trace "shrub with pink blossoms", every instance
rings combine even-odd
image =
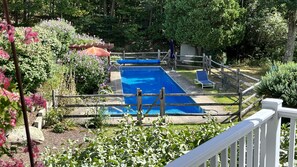
[[[20,99],[19,95],[15,89],[15,84],[11,83],[11,78],[7,77],[3,68],[0,68],[0,158],[5,154],[11,157],[10,161],[4,161],[0,159],[0,167],[21,167],[25,166],[22,160],[17,159],[13,157],[10,147],[6,143],[6,132],[10,129],[16,126],[17,120],[22,114],[21,109]],[[15,42],[15,30],[13,26],[8,24],[5,22],[0,22],[0,38],[2,34],[7,38],[9,42]],[[30,103],[29,107],[36,105],[42,107],[46,107],[46,102],[40,95],[34,94],[26,98]],[[27,44],[38,41],[37,35],[38,34],[34,32],[29,28],[25,30],[25,38],[23,42]],[[8,53],[1,48],[0,49],[0,65],[3,60],[8,62],[10,57]],[[37,147],[35,144],[34,149],[34,155],[37,156],[39,152]],[[43,166],[43,164],[37,161],[34,166]]]

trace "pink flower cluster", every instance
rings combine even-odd
[[[27,27],[26,29],[25,27],[25,38],[24,42],[25,44],[29,44],[33,41],[34,42],[38,42],[39,40],[37,36],[38,36],[38,33],[37,32],[33,32],[31,27]]]
[[[0,86],[3,86],[4,89],[8,89],[8,88],[10,85],[11,78],[7,78],[4,74],[4,72],[0,70]],[[1,53],[1,49],[0,51]]]
[[[3,167],[25,167],[24,162],[21,160],[17,160],[19,159],[12,158],[11,160],[13,161],[6,161],[0,160],[0,166]]]
[[[1,32],[6,32],[8,39],[10,42],[14,42],[15,29],[14,26],[11,25],[6,23],[7,22],[1,22],[0,25],[0,32],[3,33]]]
[[[5,143],[6,139],[5,133],[4,129],[1,129],[0,127],[0,147]]]
[[[38,158],[39,156],[39,150],[36,143],[32,141],[31,140],[33,152],[33,156],[34,158]],[[29,152],[28,151],[28,147],[25,147],[24,152],[25,153]]]
[[[45,108],[46,108],[46,101],[41,95],[37,94],[32,94],[31,96],[27,97],[25,97],[25,102],[26,106],[30,108],[31,110],[33,106],[39,106]]]
[[[0,147],[5,147],[4,144],[6,141],[6,130],[11,127],[16,127],[17,112],[20,110],[19,105],[19,100],[20,98],[18,94],[13,92],[10,87],[11,78],[7,78],[4,73],[4,70],[0,68],[0,98],[6,97],[10,103],[4,104],[4,108],[0,112]],[[0,22],[0,35],[4,34],[10,42],[14,42],[15,38],[15,28],[11,25],[4,22]],[[29,97],[25,97],[25,101],[30,109],[33,105],[37,105],[46,108],[46,102],[39,94],[34,94]],[[0,167],[23,167],[25,166],[23,161],[12,157],[10,161],[4,161],[0,159]],[[29,44],[32,42],[38,42],[37,32],[32,32],[32,28],[25,28],[25,36],[24,43]],[[10,58],[9,54],[0,47],[0,59],[8,60]],[[38,157],[39,151],[36,144],[33,146],[34,157]],[[43,163],[40,161],[35,161],[34,167],[44,167]],[[27,150],[25,148],[24,152],[27,152]]]
[[[8,53],[3,50],[0,49],[0,58],[5,59],[3,60],[8,60],[10,57]]]
[[[0,95],[7,97],[11,102],[16,101],[20,100],[19,99],[19,95],[17,93],[11,92],[7,90],[4,88],[0,88]]]

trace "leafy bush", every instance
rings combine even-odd
[[[48,149],[43,155],[43,159],[45,166],[105,166],[163,166],[192,149],[220,133],[225,129],[213,121],[208,124],[197,126],[196,130],[185,129],[181,131],[176,131],[170,130],[166,124],[162,124],[162,120],[156,121],[152,127],[135,126],[135,122],[128,124],[129,120],[126,117],[126,121],[122,122],[120,129],[116,131],[114,136],[108,138],[102,130],[95,132],[94,137],[86,137],[84,142],[80,144],[75,142],[71,141],[70,146],[60,152],[54,152]]]
[[[24,33],[24,29],[25,28],[21,27],[16,29],[16,34],[15,32],[16,40],[15,38],[16,47],[16,51],[19,58],[19,64],[23,82],[24,89],[27,91],[34,92],[36,88],[40,86],[40,84],[46,81],[50,76],[53,60],[53,56],[51,51],[49,47],[43,45],[39,42],[37,43],[33,43],[29,45],[24,43],[24,39],[23,35]],[[15,74],[14,66],[13,61],[0,61],[0,66],[6,68],[6,75],[14,78]],[[10,53],[11,53],[10,43],[3,39],[6,37],[0,36],[0,47],[2,47]]]
[[[65,132],[65,131],[70,129],[70,128],[75,126],[75,123],[71,120],[66,120],[62,117],[68,112],[65,109],[61,108],[54,108],[56,109],[52,109],[46,114],[45,119],[45,127],[52,127],[53,132],[57,133],[61,133]]]
[[[76,52],[72,52],[65,56],[64,62],[65,64],[66,62],[69,67],[71,75],[75,75],[76,90],[81,94],[88,94],[93,93],[98,91],[99,85],[100,84],[104,83],[107,77],[107,69],[104,67],[107,67],[107,61],[102,58],[96,56],[80,55]]]
[[[284,53],[284,47],[286,43],[287,35],[287,22],[282,13],[281,13],[275,8],[266,8],[262,5],[256,4],[259,3],[255,1],[250,3],[247,7],[247,30],[245,46],[249,46],[244,50],[252,55],[248,58],[257,60],[264,57],[276,60],[280,60]]]
[[[46,20],[41,22],[38,26],[45,29],[49,30],[56,35],[57,39],[62,43],[62,53],[66,53],[68,50],[68,48],[75,34],[75,29],[71,24],[71,23],[63,19],[60,19],[56,20]]]
[[[65,114],[65,110],[61,109],[62,108],[58,108],[56,109],[52,108],[49,112],[48,111],[44,119],[45,121],[45,127],[49,127],[54,125],[57,124],[63,120],[63,115]]]
[[[260,84],[256,89],[258,95],[263,95],[266,97],[279,98],[283,100],[284,101],[283,105],[286,106],[296,108],[297,106],[297,93],[296,95],[297,89],[297,64],[293,62],[289,62],[291,63],[283,64],[277,63],[276,65],[272,66],[271,70],[268,72],[266,74],[262,79]]]
[[[62,54],[64,54],[62,50],[62,44],[57,37],[56,33],[53,32],[47,29],[44,29],[44,28],[37,25],[33,29],[38,32],[39,41],[40,41],[42,45],[49,47],[50,47],[50,51],[51,51],[53,55],[56,59],[62,57]]]
[[[52,90],[58,90],[60,87],[64,79],[64,73],[66,72],[66,68],[63,66],[57,64],[53,64],[52,68],[52,72],[51,73],[50,78],[49,78],[43,83],[42,84],[37,90],[42,96],[48,100],[51,100],[52,94]]]
[[[105,108],[92,108],[93,113],[97,115],[91,119],[87,122],[86,122],[85,126],[88,128],[102,128],[104,125],[108,117],[108,116],[105,112]]]

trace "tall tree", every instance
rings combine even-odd
[[[181,43],[187,43],[191,44],[195,46],[201,46],[208,49],[215,49],[220,50],[237,43],[241,41],[244,31],[244,27],[241,21],[244,11],[239,5],[237,0],[207,0],[209,1],[201,0],[167,0],[165,7],[165,13],[166,17],[165,22],[165,33],[168,38],[172,38],[176,40]]]
[[[286,49],[285,54],[283,58],[284,63],[285,62],[292,61],[293,59],[295,49],[295,45],[297,26],[297,4],[296,0],[281,0],[282,3],[286,5],[287,9],[288,25],[288,31]]]

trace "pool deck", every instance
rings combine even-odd
[[[168,70],[170,71],[166,71],[186,92],[187,93],[201,93],[204,91],[196,85],[195,85],[193,81],[190,81],[179,74],[177,72]],[[209,117],[208,119],[207,116],[166,116],[166,121],[175,124],[192,124],[203,123],[209,121]],[[112,71],[111,74],[111,86],[115,94],[122,94],[122,88],[120,72],[118,71]],[[225,114],[224,108],[221,106],[200,106],[208,112],[206,113],[214,114],[218,113],[219,114]],[[200,103],[209,103],[214,102],[210,97],[204,96],[195,96],[197,97],[192,97],[195,102]],[[108,120],[109,125],[110,124],[116,124],[123,118],[112,117]],[[145,124],[149,124],[153,121],[157,119],[156,117],[147,117],[143,119],[143,123]],[[216,120],[220,122],[224,121],[229,117],[227,116],[215,116]],[[124,99],[122,98],[116,98],[118,99],[114,99],[110,100],[110,102],[117,103],[124,103]]]

